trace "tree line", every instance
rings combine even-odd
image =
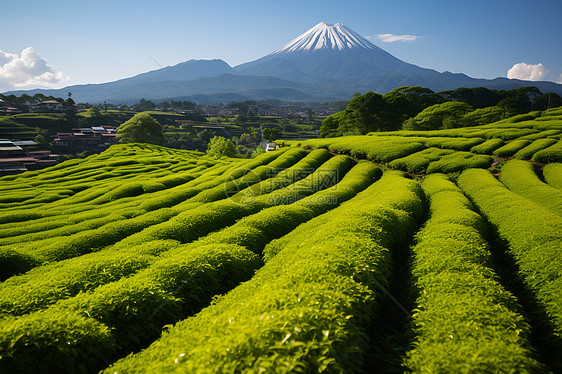
[[[494,90],[481,87],[475,88],[460,88],[455,90],[435,92],[428,88],[416,86],[406,86],[397,88],[384,95],[368,92],[362,95],[358,94],[348,103],[347,108],[328,117],[322,123],[320,131],[322,137],[331,137],[352,134],[365,134],[376,131],[411,130],[427,130],[473,126],[490,123],[519,114],[523,114],[535,110],[545,110],[549,107],[562,106],[562,98],[554,93],[542,94],[537,87],[526,87],[510,90]]]

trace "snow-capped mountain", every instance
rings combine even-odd
[[[299,51],[315,51],[323,49],[332,49],[340,51],[348,49],[359,48],[381,50],[379,48],[341,23],[334,24],[322,22],[312,28],[271,53],[271,55],[278,55],[283,53],[287,53]]]
[[[143,98],[156,101],[172,99],[191,100],[195,97],[201,102],[212,103],[247,100],[276,99],[296,101],[307,100],[347,100],[355,92],[371,91],[384,93],[401,86],[424,86],[436,91],[455,89],[461,87],[484,87],[496,89],[510,89],[532,85],[537,87],[543,92],[553,92],[562,94],[562,85],[551,82],[533,82],[503,78],[497,78],[492,80],[471,78],[464,74],[442,73],[407,63],[391,55],[341,23],[334,24],[322,22],[262,58],[232,68],[222,60],[193,60],[108,83],[70,86],[62,89],[50,90],[13,91],[6,93],[19,95],[26,93],[32,95],[37,92],[62,97],[71,91],[75,100],[96,103],[106,101],[114,103],[131,103]]]
[[[313,81],[329,79],[370,79],[372,75],[405,73],[420,69],[419,67],[403,62],[370,42],[341,23],[334,24],[322,22],[309,30],[267,55],[257,60],[234,67],[243,74],[252,75],[269,75],[286,79],[295,79],[307,81]]]

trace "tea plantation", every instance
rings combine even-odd
[[[251,159],[213,158],[202,153],[176,150],[145,144],[122,144],[81,160],[70,160],[48,169],[0,178],[0,373],[325,373],[402,372],[439,373],[544,373],[562,371],[562,181],[562,109],[523,115],[483,126],[431,131],[376,132],[368,135],[281,142],[282,148]]]

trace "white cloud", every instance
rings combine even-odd
[[[47,85],[54,85],[66,82],[70,79],[61,71],[55,71],[53,66],[49,65],[46,60],[41,57],[34,51],[32,47],[28,47],[21,52],[21,55],[0,51],[0,88],[6,90],[28,86]]]
[[[512,65],[514,66],[508,70],[507,74],[507,78],[513,79],[528,80],[532,81],[547,80],[547,77],[550,71],[541,63],[535,65],[531,64],[527,64],[523,62]]]
[[[411,35],[407,35],[385,34],[374,34],[376,35],[369,36],[368,39],[376,39],[383,42],[387,43],[399,41],[413,41],[422,37],[422,36]]]

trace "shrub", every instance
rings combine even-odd
[[[474,202],[490,222],[496,226],[500,236],[509,243],[509,253],[517,262],[520,276],[524,284],[536,297],[541,306],[545,308],[554,326],[555,333],[559,336],[562,332],[562,306],[559,302],[562,298],[562,284],[561,280],[562,268],[562,261],[560,255],[560,247],[562,228],[562,218],[543,207],[509,190],[500,182],[495,179],[487,170],[470,169],[463,172],[459,178],[458,183],[463,190]]]
[[[543,149],[539,151],[534,154],[531,160],[532,161],[543,163],[562,162],[562,140],[558,140],[558,142],[554,144],[547,148]]]
[[[485,226],[483,219],[474,211],[469,201],[457,187],[442,175],[435,174],[427,177],[422,184],[430,202],[430,217],[425,226],[416,236],[416,244],[412,249],[414,258],[412,270],[418,292],[416,311],[412,318],[416,337],[412,349],[407,353],[406,366],[414,372],[483,372],[492,371],[507,372],[520,370],[531,371],[540,371],[544,369],[535,361],[527,339],[530,329],[524,318],[518,311],[520,307],[515,299],[496,279],[488,246],[483,237]]]
[[[513,140],[505,145],[493,151],[493,155],[500,157],[508,157],[512,156],[520,150],[527,146],[531,143],[529,140],[522,140],[516,139],[518,140]]]
[[[562,189],[562,163],[553,163],[551,164],[546,164],[543,170],[543,175],[546,181],[549,185],[558,189]]]
[[[562,192],[542,182],[535,173],[532,164],[528,162],[519,160],[510,160],[502,166],[500,176],[501,180],[510,190],[539,204],[548,209],[554,213],[562,216]]]

